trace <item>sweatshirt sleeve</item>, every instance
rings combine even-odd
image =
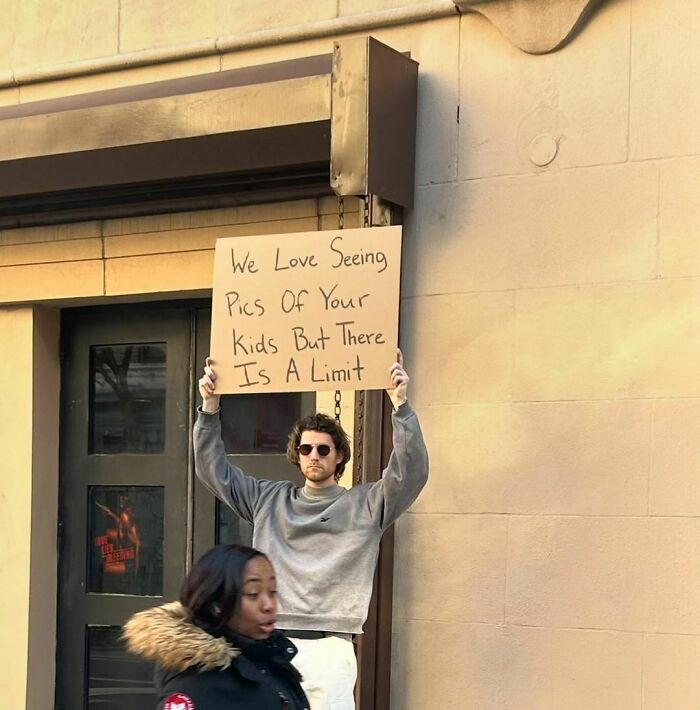
[[[371,487],[368,494],[368,500],[373,516],[378,516],[381,529],[386,529],[414,502],[427,482],[429,465],[428,454],[417,417],[407,401],[392,413],[393,437],[393,449],[387,466],[382,473],[382,478]]]
[[[230,507],[242,518],[252,524],[255,510],[265,485],[271,483],[247,475],[238,467],[233,465],[227,460],[221,434],[221,423],[218,415],[206,414],[200,411],[197,416],[193,431],[193,443],[196,474],[200,481],[218,498]]]

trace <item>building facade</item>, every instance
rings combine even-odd
[[[307,58],[331,56],[340,44],[369,37],[417,62],[415,169],[411,197],[390,195],[396,176],[374,188],[347,191],[341,213],[346,226],[363,224],[364,192],[378,195],[372,219],[404,223],[400,339],[412,380],[410,396],[422,423],[431,457],[431,482],[400,522],[384,558],[383,597],[373,618],[373,641],[364,648],[361,709],[688,710],[700,704],[700,7],[696,0],[567,0],[222,2],[174,2],[4,0],[0,42],[0,445],[5,464],[0,491],[4,552],[0,692],[7,707],[44,710],[73,697],[90,707],[122,708],[114,682],[100,682],[119,662],[117,635],[125,615],[171,592],[195,552],[235,527],[193,484],[188,439],[195,377],[206,349],[214,245],[217,237],[337,229],[342,181],[328,169],[325,123],[335,121],[328,67],[311,68]],[[206,183],[192,172],[181,179],[179,157],[194,144],[187,167],[215,146],[201,147],[224,118],[246,139],[220,150],[256,164],[256,188],[238,163],[239,181]],[[248,455],[276,470],[274,409],[293,415],[314,399],[312,394],[230,413],[230,423],[255,420]],[[131,563],[134,549],[151,575],[138,590],[110,585]],[[216,110],[202,99],[219,77],[246,105]],[[156,511],[152,547],[129,526],[139,510]],[[170,119],[155,126],[130,109],[139,101],[156,101]],[[127,357],[138,402],[120,400],[119,376]],[[141,671],[127,668],[121,676],[124,688],[148,693]],[[272,67],[286,94],[265,93],[264,67]],[[284,134],[278,147],[271,131],[314,125],[318,132]],[[207,118],[203,127],[180,120],[189,95],[191,116]],[[344,417],[351,421],[356,398],[343,392]],[[333,394],[323,393],[315,405],[332,410]],[[135,421],[113,420],[120,403]],[[127,152],[148,142],[157,153]],[[125,539],[121,557],[107,548]]]

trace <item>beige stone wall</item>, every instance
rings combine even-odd
[[[447,164],[434,161],[435,185],[423,175],[407,230],[402,331],[414,378],[414,396],[431,451],[432,479],[410,514],[399,521],[393,688],[393,708],[476,708],[506,710],[688,710],[700,703],[700,282],[700,6],[695,1],[615,0],[606,3],[574,42],[557,53],[534,57],[515,50],[486,20],[471,14],[460,19],[459,49],[434,70],[454,90],[434,96],[447,116],[460,104],[456,174]],[[558,155],[546,169],[531,163],[532,140],[544,133],[558,142]]]
[[[0,478],[0,517],[4,551],[0,558],[0,576],[3,580],[3,598],[0,607],[0,632],[3,640],[0,651],[0,694],[8,707],[42,710],[53,707],[54,689],[56,582],[56,541],[58,494],[59,312],[40,308],[0,308],[0,413],[0,448],[3,464],[3,474]]]
[[[32,329],[31,308],[13,311],[0,311],[0,326],[2,334],[2,355],[0,359],[0,388],[4,405],[0,409],[0,449],[3,453],[3,468],[5,473],[0,480],[0,508],[5,550],[0,560],[0,573],[3,579],[13,581],[4,591],[3,602],[0,606],[0,625],[4,642],[0,650],[0,662],[5,670],[0,677],[0,691],[10,705],[20,708],[24,708],[27,680],[27,663],[22,661],[28,655],[28,618],[29,614],[30,556],[28,528],[31,524],[31,484],[32,436],[31,432],[32,396],[17,397],[17,357],[32,357]]]
[[[484,18],[472,14],[371,32],[420,61],[416,206],[406,222],[401,333],[412,381],[411,396],[423,424],[432,460],[431,483],[413,508],[398,524],[392,686],[392,710],[477,707],[487,710],[685,710],[700,706],[700,240],[700,10],[696,0],[607,0],[571,44],[556,53],[532,57],[517,50]],[[299,231],[333,224],[333,202],[288,204],[0,232],[0,302],[183,295],[207,291],[215,236],[262,231]],[[189,3],[169,2],[167,21],[153,3],[70,3],[11,0],[16,26],[0,24],[1,70],[59,63],[418,3],[383,0],[295,3],[201,2],[194,14]],[[0,105],[331,51],[332,37],[157,66],[0,90]],[[558,154],[546,168],[532,163],[553,140]],[[18,603],[26,591],[21,547],[13,552],[20,582]],[[0,677],[0,687],[12,690],[24,682],[21,672]],[[26,481],[20,485],[20,528],[28,515]],[[7,401],[12,366],[0,358]]]

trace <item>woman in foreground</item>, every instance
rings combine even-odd
[[[179,602],[173,602],[135,614],[124,627],[124,636],[130,651],[156,663],[156,684],[159,695],[158,710],[308,710],[308,703],[301,687],[299,674],[291,663],[297,649],[282,633],[274,629],[277,608],[276,583],[273,568],[266,556],[256,550],[236,545],[218,545],[203,555],[184,580]]]

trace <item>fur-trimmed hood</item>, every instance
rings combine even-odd
[[[241,652],[222,637],[215,637],[192,623],[185,608],[178,602],[172,602],[135,614],[125,625],[123,634],[129,651],[159,665],[163,670],[178,673],[192,667],[198,667],[201,672],[227,669]]]

